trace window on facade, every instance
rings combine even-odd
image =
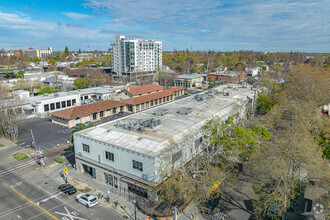
[[[66,103],[67,102],[63,101],[60,103],[62,104],[62,108],[65,108],[66,107]]]
[[[96,120],[97,116],[97,113],[93,113],[93,120]]]
[[[102,118],[104,116],[104,112],[102,111],[98,114],[100,114],[100,118]]]
[[[83,149],[83,151],[90,153],[90,149],[89,145],[83,144],[82,143]]]
[[[83,97],[80,97],[81,100],[83,100]]]
[[[176,153],[172,155],[172,163],[174,163],[179,160],[182,156],[182,150],[181,150]]]
[[[76,99],[72,99],[72,105],[75,105],[76,103]]]
[[[67,100],[67,106],[70,107],[71,105],[71,100]]]
[[[107,160],[115,161],[114,160],[114,154],[110,152],[105,151],[105,155]]]
[[[84,99],[88,99],[88,96],[84,96]]]
[[[143,171],[143,163],[133,160],[133,169],[136,169],[140,171]]]
[[[148,190],[138,186],[134,184],[128,183],[128,189],[129,191],[138,195],[145,198],[148,198]]]
[[[113,109],[113,114],[117,113],[116,112],[116,108]]]
[[[56,105],[56,109],[60,109],[61,107],[60,102],[57,102]]]
[[[47,111],[49,111],[49,105],[47,104],[45,106],[44,104],[44,109],[45,113]]]
[[[50,104],[50,109],[53,110],[55,109],[55,104],[53,103]]]

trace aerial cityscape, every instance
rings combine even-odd
[[[270,1],[206,1],[112,0],[32,1],[16,0],[0,2],[0,220],[177,220],[325,220],[329,219],[330,135],[330,9],[327,1],[294,0]]]

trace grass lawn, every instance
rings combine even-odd
[[[0,147],[3,147],[4,145],[5,144],[0,144]]]
[[[15,158],[18,160],[22,160],[29,157],[28,156],[28,155],[24,153],[21,153],[14,155],[14,159]]]

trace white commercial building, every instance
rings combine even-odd
[[[117,73],[118,75],[134,73],[135,72],[153,72],[157,70],[157,67],[162,67],[162,42],[160,41],[151,40],[129,39],[125,39],[125,36],[115,36],[116,43],[111,45],[111,49],[112,61],[113,72]]]
[[[35,114],[40,117],[47,116],[49,113],[60,110],[89,103],[111,99],[117,93],[123,90],[126,86],[115,86],[117,87],[109,86],[102,87],[97,87],[77,90],[65,92],[60,92],[49,94],[43,94],[43,95],[24,98],[28,103],[30,103]]]
[[[74,145],[76,162],[76,166],[79,172],[89,173],[93,178],[106,183],[115,188],[124,192],[128,191],[150,199],[156,199],[154,188],[163,181],[164,176],[172,169],[176,170],[181,168],[203,150],[205,146],[201,129],[204,124],[214,116],[218,116],[225,120],[231,115],[236,114],[241,117],[245,117],[245,104],[252,100],[254,92],[250,87],[246,88],[229,88],[222,86],[219,89],[223,94],[215,90],[213,94],[201,94],[195,97],[191,96],[136,113],[120,119],[99,125],[95,127],[74,133]]]
[[[24,56],[34,57],[43,58],[44,58],[52,54],[52,47],[48,47],[48,49],[35,49],[31,48],[28,50],[23,50],[24,54]]]

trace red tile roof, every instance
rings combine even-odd
[[[174,91],[172,91],[170,89],[166,90],[150,94],[141,96],[135,97],[128,99],[122,101],[127,103],[131,105],[135,105],[143,103],[157,99],[169,96],[174,94]]]
[[[169,91],[173,91],[174,92],[184,90],[184,88],[182,87],[174,87],[166,90]]]
[[[118,101],[110,100],[106,100],[104,101],[97,102],[95,103],[87,104],[62,110],[51,113],[50,112],[51,115],[66,119],[74,119],[74,118],[83,116],[88,115],[102,111],[103,111],[117,107],[123,106],[127,105],[125,103]]]
[[[135,85],[128,85],[125,90],[130,94],[133,96],[135,96],[145,94],[152,92],[154,92],[158,91],[163,90],[163,87],[157,84],[150,84],[148,85],[141,86]]]

